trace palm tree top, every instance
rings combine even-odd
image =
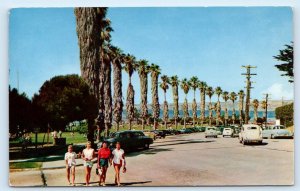
[[[169,83],[169,79],[167,75],[162,75],[161,78],[162,82],[160,84],[160,88],[164,90],[165,91],[169,88],[168,83]]]
[[[206,89],[206,93],[210,98],[214,93],[214,91],[212,87],[211,86],[207,86]]]
[[[198,88],[199,84],[199,80],[198,77],[194,76],[193,75],[189,81],[189,83],[191,87],[194,91]]]
[[[230,100],[235,101],[237,98],[237,94],[235,92],[231,92],[230,95]]]
[[[238,93],[239,97],[244,97],[245,95],[244,91],[242,90],[241,89]]]
[[[200,81],[198,85],[198,88],[201,90],[205,90],[207,86],[207,83],[203,81]]]
[[[222,97],[224,101],[227,101],[229,98],[229,92],[225,91],[222,93]]]
[[[188,80],[185,78],[181,81],[181,87],[186,95],[187,94],[188,94],[190,88],[190,84]]]
[[[136,59],[133,55],[127,54],[124,59],[125,66],[124,67],[125,71],[130,75],[128,76],[132,76],[133,73],[136,69]]]
[[[178,76],[176,74],[175,76],[171,76],[169,79],[169,84],[173,86],[178,86],[179,82]]]
[[[144,59],[143,59],[137,62],[137,69],[140,75],[141,74],[148,74],[150,71],[150,66],[148,65],[148,61]]]
[[[255,98],[252,102],[255,107],[258,107],[259,105],[259,101],[256,99]]]
[[[219,97],[222,93],[222,91],[221,86],[220,88],[219,86],[215,88],[215,94]]]
[[[150,70],[152,74],[153,73],[160,74],[161,69],[160,68],[158,65],[152,63],[150,66]]]

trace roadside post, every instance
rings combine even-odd
[[[38,132],[40,131],[40,128],[34,128],[35,138],[35,149],[37,149],[37,144],[38,144],[37,140],[38,136]]]

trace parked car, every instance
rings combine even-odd
[[[233,131],[233,137],[239,137],[239,134],[241,130],[241,127],[237,126],[234,126],[232,127]]]
[[[205,134],[205,138],[210,137],[212,137],[217,138],[218,134],[217,133],[217,128],[215,127],[206,127]]]
[[[127,130],[129,131],[123,131],[112,133],[110,137],[108,139],[104,139],[108,144],[110,149],[114,149],[115,147],[116,142],[120,142],[121,146],[124,150],[134,150],[140,148],[148,149],[151,143],[152,145],[153,143],[153,139],[147,136],[141,131],[131,131]],[[98,145],[98,149],[99,148],[102,143],[99,143]]]
[[[241,127],[241,132],[239,134],[239,139],[240,143],[243,143],[244,145],[248,143],[256,142],[257,143],[262,144],[263,139],[262,136],[262,130],[260,126],[252,124],[246,124]]]
[[[232,128],[224,128],[223,130],[223,134],[222,132],[223,137],[228,136],[233,137],[233,134],[234,132]]]
[[[285,126],[281,125],[273,125],[275,126],[271,126],[265,127],[265,128],[262,132],[263,139],[264,138],[268,138],[272,139],[277,138],[293,138],[293,134],[288,130],[287,130]]]
[[[183,128],[179,130],[180,134],[189,134],[193,132],[194,131],[190,130],[190,128]]]
[[[153,131],[150,131],[154,133],[156,138],[161,138],[159,139],[164,138],[166,137],[166,136],[165,132],[160,130],[151,130]]]

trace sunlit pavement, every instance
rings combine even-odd
[[[149,150],[140,151],[127,154],[127,172],[121,175],[121,180],[124,186],[191,186],[236,185],[291,185],[294,181],[294,139],[264,139],[263,145],[248,145],[244,146],[240,144],[237,138],[224,138],[220,136],[217,139],[213,138],[204,138],[204,133],[195,133],[187,135],[168,136],[164,139],[159,139],[151,146]],[[65,169],[50,169],[39,172],[44,175],[42,181],[36,179],[37,185],[41,182],[48,186],[67,186],[65,174]],[[38,174],[35,172],[15,172],[11,174],[11,184],[16,185],[30,185],[30,182],[23,182],[27,180],[17,178],[22,177],[22,173],[29,173]],[[83,166],[76,167],[76,186],[84,186],[84,171]],[[111,166],[108,171],[107,186],[114,186],[114,172]],[[95,172],[95,164],[92,170],[91,186],[98,186],[98,178]]]

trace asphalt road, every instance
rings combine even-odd
[[[156,140],[149,150],[131,153],[127,155],[127,172],[121,175],[121,181],[124,186],[187,186],[242,185],[290,185],[294,183],[294,139],[265,139],[263,145],[248,145],[244,146],[240,144],[237,138],[224,138],[220,136],[217,139],[213,138],[204,138],[204,133],[196,133],[187,135],[170,136],[164,139]],[[42,183],[48,186],[66,186],[65,169],[58,169],[54,170],[42,170],[44,180],[37,180],[37,186]],[[11,174],[11,184],[16,185],[30,185],[30,183],[20,182],[19,178],[23,177],[22,173],[32,173],[30,172],[15,172]],[[76,167],[76,186],[83,186],[84,182],[84,171],[82,166]],[[114,175],[113,168],[109,167],[107,182],[107,186],[114,186]],[[98,186],[97,182],[98,178],[95,173],[95,165],[92,171],[92,186]],[[37,178],[41,173],[35,172]]]

